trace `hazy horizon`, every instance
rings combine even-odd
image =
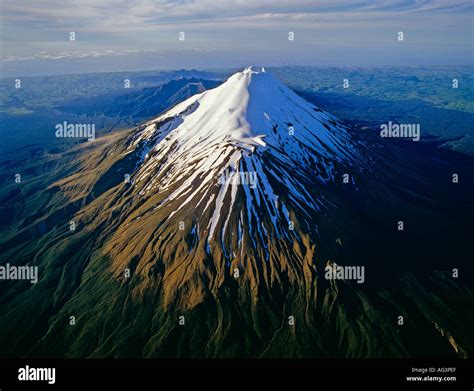
[[[249,65],[280,66],[284,65],[319,66],[369,66],[474,65],[472,16],[474,7],[470,1],[455,0],[376,2],[367,1],[349,5],[337,0],[328,5],[321,1],[270,2],[266,0],[254,1],[223,1],[216,4],[208,0],[186,1],[153,1],[119,2],[101,1],[100,5],[88,0],[82,0],[79,5],[71,1],[47,0],[41,3],[21,4],[8,0],[1,4],[1,77],[19,76],[186,68],[190,69],[239,68]],[[399,40],[399,32],[403,32],[403,40]]]
[[[237,66],[219,67],[220,66],[172,67],[165,67],[159,68],[151,66],[147,67],[125,68],[120,67],[116,69],[102,69],[102,64],[97,64],[97,68],[93,66],[85,68],[64,69],[63,65],[38,73],[33,72],[29,73],[22,73],[21,71],[1,72],[0,79],[10,79],[16,77],[51,77],[56,76],[100,74],[121,73],[165,72],[182,71],[216,72],[232,74],[243,70],[248,67],[258,68],[263,67],[271,71],[272,69],[293,68],[350,69],[388,69],[393,68],[397,69],[422,68],[459,68],[474,67],[474,64],[411,64],[395,66],[391,65],[331,65],[315,65],[293,64],[272,65],[262,64],[245,64]]]

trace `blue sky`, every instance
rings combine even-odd
[[[142,69],[237,67],[253,64],[270,66],[287,64],[347,66],[473,64],[473,25],[474,1],[454,0],[414,0],[346,1],[295,0],[291,1],[245,0],[197,0],[193,1],[143,0],[32,0],[28,1],[2,0],[0,8],[1,67],[3,75],[55,73]],[[398,31],[404,32],[404,42],[397,41]],[[70,41],[68,34],[75,31],[76,41]],[[294,32],[294,41],[287,40],[289,31]],[[179,41],[179,32],[185,32],[185,41]]]

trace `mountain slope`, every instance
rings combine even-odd
[[[305,101],[267,73],[246,68],[215,89],[195,95],[152,120],[76,159],[74,172],[48,187],[49,203],[44,194],[36,217],[22,220],[18,233],[0,242],[0,250],[6,261],[39,265],[42,277],[37,285],[2,285],[0,320],[2,355],[17,353],[28,356],[119,357],[347,357],[472,356],[474,318],[464,309],[472,304],[472,275],[462,257],[472,225],[472,160],[451,160],[439,151],[413,152],[347,129],[337,119]],[[367,270],[366,283],[324,279],[324,266],[335,265],[364,265]],[[455,168],[463,179],[456,192],[438,186]],[[458,281],[451,277],[452,258],[463,271]],[[410,235],[396,231],[396,221],[403,217]],[[406,318],[406,328],[396,324],[401,313]],[[78,226],[73,233],[68,229],[71,219]],[[449,225],[450,230],[440,233],[439,225]],[[74,327],[68,323],[71,315],[78,319]]]
[[[329,206],[320,189],[335,181],[338,173],[363,169],[362,159],[351,143],[350,135],[335,118],[303,100],[269,74],[248,69],[236,74],[221,86],[190,98],[156,119],[147,123],[127,140],[125,153],[139,157],[131,177],[132,187],[117,190],[115,197],[125,204],[132,205],[120,216],[122,220],[110,243],[108,255],[122,268],[127,265],[127,259],[138,257],[142,268],[159,253],[170,267],[164,276],[165,301],[169,302],[179,297],[192,308],[204,295],[200,274],[210,273],[200,260],[211,257],[220,277],[216,288],[238,268],[249,270],[243,276],[251,281],[251,289],[271,286],[283,272],[294,280],[303,267],[305,254],[315,246],[311,237],[317,236],[316,216]],[[123,242],[122,237],[143,237],[144,227],[149,227],[148,241],[154,243],[153,238],[166,237],[161,241],[157,241],[146,257],[142,247],[133,241]],[[175,272],[182,264],[187,264],[186,272]],[[141,227],[141,235],[135,236],[137,226]],[[179,288],[192,293],[180,295]],[[295,253],[295,246],[302,247]]]

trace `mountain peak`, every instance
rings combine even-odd
[[[303,99],[269,73],[255,70],[251,66],[241,72],[237,72],[216,88],[198,94],[179,104],[165,114],[150,122],[146,130],[138,136],[141,140],[155,138],[157,132],[161,134],[163,128],[154,126],[163,121],[169,122],[174,118],[173,124],[165,127],[169,137],[176,141],[183,150],[208,147],[218,145],[222,146],[229,145],[253,151],[257,146],[264,147],[269,144],[278,149],[285,150],[290,155],[294,154],[294,149],[303,144],[312,149],[319,145],[320,153],[327,155],[329,151],[337,158],[348,156],[340,144],[345,135],[337,135],[336,119]],[[293,149],[293,153],[287,149]]]
[[[338,168],[350,166],[357,155],[349,134],[336,118],[316,107],[302,98],[269,73],[249,67],[229,77],[227,81],[215,88],[193,96],[140,128],[131,136],[128,149],[141,157],[133,174],[133,180],[141,196],[156,198],[155,208],[169,211],[167,221],[184,221],[189,210],[193,210],[202,215],[199,221],[190,222],[194,235],[207,239],[207,243],[221,242],[226,235],[241,235],[234,230],[239,227],[249,235],[254,235],[253,227],[257,227],[260,240],[265,243],[263,231],[276,238],[291,238],[287,228],[290,210],[299,209],[303,215],[320,210],[320,200],[313,199],[310,194],[315,193],[308,186],[333,182]],[[227,243],[223,251],[227,254],[241,250],[240,245]],[[227,230],[230,216],[234,219],[233,232]],[[280,198],[281,207],[274,203]]]
[[[242,73],[245,74],[253,74],[266,73],[265,68],[263,67],[260,68],[260,70],[258,70],[258,67],[250,66],[248,67],[246,67]]]

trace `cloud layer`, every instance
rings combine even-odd
[[[335,52],[334,61],[355,47],[359,47],[361,52],[375,55],[393,44],[392,40],[398,31],[406,31],[406,46],[419,56],[422,49],[428,63],[432,57],[441,60],[443,53],[451,59],[455,57],[462,63],[472,52],[474,2],[462,0],[382,0],[378,1],[308,0],[279,1],[271,0],[134,0],[33,0],[26,2],[2,0],[0,16],[2,48],[1,53],[2,62],[34,60],[52,60],[146,53],[150,51],[158,53],[170,53],[176,51],[225,53],[230,48],[240,54],[263,53],[269,58],[280,54],[296,60],[312,51],[326,50]],[[292,48],[288,47],[287,31],[295,31],[296,38]],[[71,30],[77,33],[77,40],[73,43],[69,42],[68,35]],[[186,41],[179,44],[177,35],[181,31],[186,32]]]

